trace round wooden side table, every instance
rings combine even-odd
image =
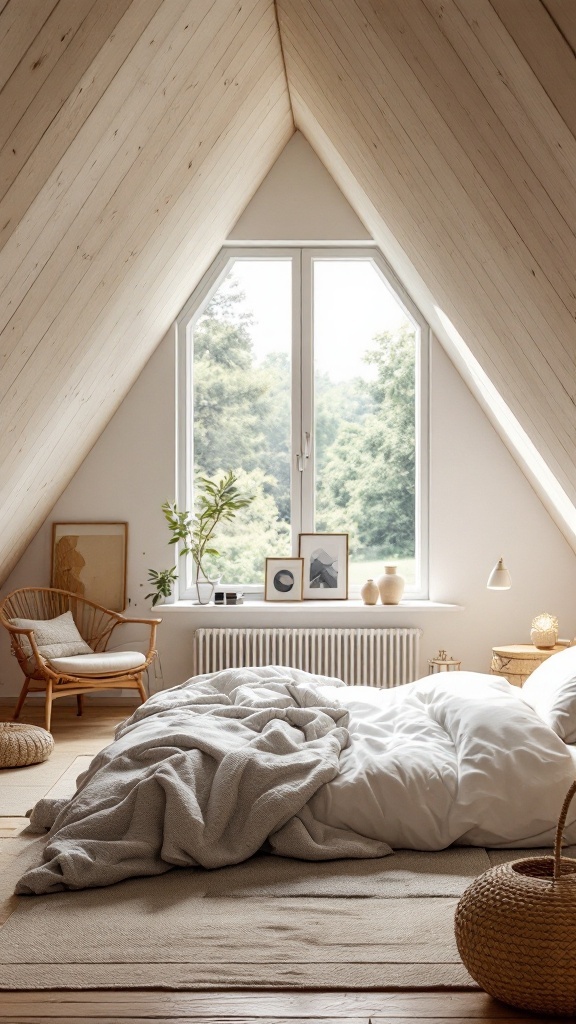
[[[497,674],[507,679],[511,684],[521,687],[532,672],[544,661],[554,654],[566,649],[565,645],[557,645],[550,649],[540,649],[530,644],[514,644],[509,645],[493,647],[492,651],[491,674]]]

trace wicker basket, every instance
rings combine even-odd
[[[477,878],[463,895],[456,910],[455,925],[456,940],[462,960],[472,977],[491,995],[515,1007],[543,1013],[572,1014],[576,1012],[576,861],[560,857],[563,831],[569,806],[576,789],[576,781],[569,790],[560,813],[553,856],[518,860],[495,867]]]
[[[42,762],[48,758],[54,748],[54,740],[50,733],[43,729],[34,725],[10,723],[0,723],[0,769],[25,766]]]

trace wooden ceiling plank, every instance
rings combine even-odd
[[[165,103],[170,103],[170,96],[163,97],[163,90],[152,83],[159,103],[156,116],[157,130],[154,137],[155,146],[138,145],[133,148],[138,165],[138,174],[134,164],[130,169],[130,180],[122,190],[122,181],[114,178],[110,202],[103,210],[96,190],[91,194],[89,214],[80,225],[72,225],[66,237],[68,259],[74,259],[75,267],[69,266],[60,252],[62,243],[54,249],[49,261],[56,273],[45,281],[42,289],[35,289],[34,296],[37,302],[46,298],[53,312],[44,312],[44,318],[35,320],[39,325],[51,323],[58,310],[63,307],[80,280],[90,273],[96,280],[100,280],[98,257],[106,240],[112,238],[112,243],[120,245],[123,235],[117,224],[117,210],[122,209],[124,218],[129,220],[129,204],[135,206],[134,217],[141,233],[145,230],[146,218],[141,212],[149,210],[148,217],[153,220],[153,206],[160,203],[159,214],[166,212],[166,204],[162,198],[164,187],[160,182],[160,197],[140,195],[138,191],[139,176],[147,181],[148,186],[160,175],[163,164],[170,154],[171,139],[176,147],[175,174],[183,181],[193,173],[193,158],[187,159],[189,145],[187,137],[193,127],[193,134],[203,126],[171,124],[165,110]],[[210,121],[212,105],[217,101],[218,90],[227,87],[212,54],[206,52],[204,36],[189,42],[205,54],[203,59],[193,62],[193,72],[189,71],[191,54],[183,50],[183,62],[188,74],[196,76],[204,71],[207,77],[203,93],[195,94],[183,85],[185,100],[182,111],[186,111],[189,101],[195,99],[194,109],[201,110],[203,102],[207,104],[207,116]],[[16,317],[8,329],[17,337],[26,337],[26,345],[19,345],[14,357],[24,363],[36,343],[37,334],[33,325]],[[247,18],[243,29],[246,39],[246,50],[242,51],[236,67],[230,66],[230,76],[250,68],[248,61],[252,47],[251,30],[262,14],[256,6],[252,19]],[[222,8],[214,7],[214,13],[221,11],[220,24],[202,24],[206,31],[226,28],[239,47],[242,39]],[[108,248],[101,261],[104,270],[114,257]],[[170,78],[178,82],[175,64],[170,72]],[[80,253],[76,242],[77,237],[84,237]],[[171,114],[179,109],[175,98],[172,103]],[[148,102],[145,112],[148,116],[153,108]],[[9,378],[11,366],[9,361],[5,368]],[[185,168],[188,162],[188,168],[184,175],[181,166]],[[189,123],[194,113],[188,112]],[[268,34],[274,29],[270,23]],[[81,212],[86,213],[88,203]]]
[[[379,17],[388,16],[389,31],[395,43],[404,54],[437,110],[441,111],[450,130],[464,149],[468,150],[472,125],[482,140],[483,145],[476,145],[473,152],[474,166],[502,207],[501,195],[506,194],[506,202],[503,212],[525,243],[531,255],[545,251],[547,255],[546,265],[540,269],[548,278],[571,313],[576,312],[576,295],[573,274],[570,269],[576,259],[576,237],[473,80],[467,69],[445,37],[430,32],[430,14],[421,3],[393,0],[384,8],[379,8]],[[456,89],[450,84],[456,78],[464,79],[467,87]],[[407,8],[410,13],[410,26],[405,21]]]
[[[81,129],[39,193],[17,230],[5,244],[0,255],[0,296],[10,283],[10,299],[5,303],[4,318],[0,319],[0,331],[18,307],[29,286],[24,276],[32,272],[40,273],[63,235],[115,158],[122,160],[131,159],[122,155],[126,140],[131,134],[136,135],[132,159],[136,158],[147,135],[137,136],[139,117],[145,116],[147,107],[155,102],[162,104],[162,89],[168,73],[166,63],[171,47],[186,43],[185,23],[194,20],[189,18],[189,0],[171,0],[152,19],[128,54],[119,73],[115,75],[108,89],[88,115]],[[117,179],[113,179],[111,191],[116,187]]]
[[[0,202],[0,247],[4,247],[65,153],[73,143],[82,126],[128,57],[134,45],[164,0],[134,0],[118,26],[109,36],[89,67],[40,139],[34,151]]]
[[[543,396],[544,409],[550,408],[556,434],[553,441],[547,416],[538,409],[532,413],[550,448],[559,443],[568,452],[575,449],[569,415],[562,424],[553,404],[558,400],[567,412],[573,406],[567,397],[562,378],[555,375],[548,389],[543,387],[534,370],[534,364],[547,370],[546,359],[532,351],[529,358],[522,354],[523,340],[505,312],[507,341],[512,337],[515,346],[512,350],[520,359],[511,358],[509,349],[502,351],[502,337],[495,324],[491,327],[488,313],[491,303],[483,293],[485,281],[467,270],[468,253],[476,233],[474,225],[471,236],[459,245],[446,238],[442,224],[438,235],[438,218],[426,212],[426,205],[445,211],[435,195],[429,195],[416,176],[409,178],[403,194],[401,174],[396,177],[394,187],[390,187],[391,151],[381,144],[386,156],[379,162],[372,152],[373,132],[366,130],[363,119],[369,106],[369,88],[365,87],[362,105],[351,96],[351,80],[346,77],[340,87],[334,65],[331,75],[321,78],[322,56],[327,50],[325,17],[321,27],[310,24],[310,6],[281,0],[279,12],[289,78],[296,112],[298,111],[297,79],[305,53],[312,82],[306,85],[300,103],[309,105],[345,160],[349,160],[358,184],[367,188],[374,209],[384,209],[387,220],[424,280],[432,281],[438,298],[464,335],[475,335],[475,354],[484,346],[490,354],[490,363],[500,366],[496,380],[529,380],[532,394],[540,389],[549,392]],[[439,242],[433,256],[443,269],[435,272],[429,257],[428,264],[420,258],[422,244],[429,246],[432,240]],[[424,199],[419,205],[423,216],[422,224],[415,226],[411,212],[415,199]],[[522,413],[522,401],[526,398],[521,386],[515,389],[515,411]],[[366,180],[358,154],[373,168],[370,181]],[[334,109],[330,112],[326,109],[327,97],[334,97]],[[378,238],[379,225],[364,218]],[[442,275],[442,287],[438,288],[433,273]],[[355,69],[371,64],[365,57],[364,64],[355,61]],[[350,40],[342,41],[342,51],[348,52]],[[487,336],[483,339],[477,325],[482,324]],[[502,309],[502,302],[495,293],[496,308]],[[390,202],[395,188],[397,192],[395,205]],[[474,292],[480,293],[480,301],[475,301]],[[522,366],[522,375],[518,371],[518,360]],[[520,417],[526,424],[528,413]],[[354,199],[352,186],[348,193]],[[348,108],[351,117],[344,117]]]
[[[576,55],[576,6],[571,2],[566,2],[566,0],[541,0],[544,6],[573,51]]]
[[[496,307],[504,298],[528,333],[537,329],[547,332],[550,328],[528,288],[522,296],[512,289],[504,297],[501,292],[501,276],[498,264],[499,250],[494,249],[494,237],[498,238],[506,260],[515,259],[518,240],[514,232],[506,232],[507,222],[497,215],[502,212],[479,179],[474,167],[460,147],[454,147],[451,134],[444,132],[439,145],[429,143],[435,114],[422,90],[418,94],[418,114],[413,110],[394,82],[406,79],[406,69],[396,70],[393,51],[389,46],[384,57],[378,62],[369,51],[364,75],[368,77],[376,66],[382,82],[381,92],[375,100],[376,80],[372,80],[365,90],[364,111],[374,111],[374,116],[368,127],[369,137],[376,138],[377,124],[384,122],[394,126],[395,135],[381,139],[389,160],[394,152],[400,155],[400,177],[410,195],[424,191],[428,208],[432,209],[443,203],[442,215],[433,228],[440,239],[449,230],[449,248],[462,247],[462,235],[482,232],[485,251],[491,252],[490,259],[478,260],[467,245],[459,257],[468,261],[477,282],[487,290]],[[357,69],[362,67],[360,52],[354,53],[357,42],[348,28],[349,5],[334,1],[323,15],[322,26],[325,44],[330,42],[330,33],[340,31],[345,39],[344,47],[351,56],[347,84],[348,89]],[[548,370],[546,353],[539,352],[537,358],[539,366],[525,368],[533,377],[535,387],[542,387],[540,370]],[[563,349],[560,353],[567,381],[573,382],[573,354]],[[524,345],[516,344],[516,359],[525,363]],[[562,308],[561,324],[566,327],[566,311]],[[548,320],[555,314],[547,303]],[[369,47],[374,44],[375,34],[371,31]],[[358,105],[363,91],[358,88]],[[469,195],[470,187],[473,192],[472,202]],[[423,163],[421,153],[427,154]]]
[[[549,181],[554,183],[552,197],[574,231],[573,195],[576,184],[576,140],[549,98],[488,0],[446,0],[423,0],[435,19],[440,30],[447,36],[466,62],[476,81],[513,139],[546,188]]]
[[[49,178],[59,160],[65,156],[69,147],[89,114],[118,72],[120,62],[129,58],[129,52],[161,4],[161,0],[139,0],[136,8],[133,2],[118,26],[118,17],[127,1],[117,4],[112,0],[99,0],[94,13],[102,12],[94,28],[89,14],[83,27],[85,31],[77,33],[67,53],[59,59],[40,94],[20,121],[0,154],[0,194],[0,244],[4,245],[22,217]],[[8,156],[17,145],[16,155],[11,163]]]
[[[576,64],[574,52],[541,0],[490,0],[497,14],[561,116],[572,132],[576,135]],[[564,1],[564,8],[575,6]]]
[[[125,223],[138,225],[128,236],[117,227],[116,219],[112,216],[98,250],[90,261],[77,258],[76,263],[83,273],[80,282],[73,289],[69,288],[69,280],[75,281],[71,268],[67,268],[58,285],[49,296],[47,319],[49,323],[44,335],[38,342],[39,351],[44,351],[49,338],[54,351],[50,355],[50,365],[57,373],[59,364],[74,359],[74,348],[78,340],[72,328],[78,317],[82,316],[83,332],[90,328],[90,310],[100,308],[107,288],[114,290],[118,284],[116,268],[134,262],[197,172],[200,161],[205,159],[205,146],[187,161],[187,133],[183,133],[181,152],[172,159],[172,179],[160,180],[153,195],[138,194],[137,181],[130,179],[134,189],[131,205],[120,201],[117,205],[122,209]],[[199,126],[207,145],[213,145],[221,126],[230,121],[230,105],[243,101],[243,87],[236,88],[231,84],[219,103],[217,91],[207,75],[208,124]],[[246,49],[241,49],[241,35],[230,26],[239,49],[236,56],[237,70],[249,75],[253,59],[255,72],[264,73],[260,61],[263,55],[257,47],[251,59],[249,50],[254,48],[251,40],[250,19],[246,19]],[[29,360],[23,358],[21,350],[26,346],[18,345],[14,353],[15,359],[7,361],[5,377],[13,382],[12,387],[19,383],[15,367],[20,364],[23,370],[30,369]],[[34,324],[26,328],[26,343],[29,336],[35,337]],[[24,395],[33,384],[28,376],[23,385]],[[232,77],[234,77],[234,62],[227,62]],[[144,209],[150,209],[148,220],[141,215]],[[152,164],[158,164],[155,152],[151,157]],[[262,49],[266,43],[266,35],[262,33]],[[247,89],[252,86],[247,78]],[[213,62],[208,57],[208,67]]]
[[[6,82],[16,66],[22,58],[56,5],[59,0],[28,0],[24,3],[20,0],[9,0],[8,4],[2,9],[0,16],[0,90]]]
[[[46,81],[50,73],[69,44],[91,9],[98,0],[60,0],[4,86],[0,94],[0,151],[23,115]]]

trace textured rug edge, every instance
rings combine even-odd
[[[2,965],[1,991],[22,990],[26,991],[60,989],[153,989],[176,990],[235,989],[278,989],[383,990],[444,989],[479,990],[461,963],[441,964],[302,964],[280,965],[281,964],[219,964],[218,972],[208,965],[199,968],[194,965],[163,965],[160,972],[158,964],[135,964],[91,965],[89,969],[84,964]],[[31,978],[32,965],[35,973]]]

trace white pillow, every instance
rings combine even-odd
[[[71,611],[67,612],[53,619],[45,620],[35,620],[20,618],[11,619],[12,624],[18,627],[32,629],[39,652],[46,659],[94,653],[83,639],[76,626]],[[32,648],[26,636],[21,636],[20,641],[28,658],[33,658]]]
[[[562,739],[567,743],[576,743],[576,646],[551,656],[547,659],[530,675],[520,691],[521,699],[536,711],[539,717]]]

